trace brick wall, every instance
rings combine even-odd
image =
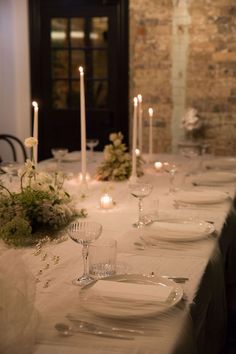
[[[205,127],[203,139],[210,145],[211,151],[219,155],[234,155],[236,151],[236,22],[236,0],[130,0],[130,98],[142,92],[143,98],[144,114],[147,118],[147,110],[151,105],[154,110],[154,152],[163,152],[176,150],[178,141],[183,139],[184,134],[181,125],[181,117],[187,107],[195,107],[203,118]],[[148,127],[146,121],[143,136],[144,146],[147,146]]]

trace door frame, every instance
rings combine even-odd
[[[119,70],[118,75],[119,79],[117,83],[117,91],[121,97],[119,101],[121,116],[120,125],[120,129],[124,137],[124,141],[128,146],[129,140],[129,23],[128,25],[129,17],[129,0],[89,0],[95,5],[112,6],[116,5],[118,17],[117,20],[119,28],[117,42],[119,45],[120,50],[122,54],[119,63]],[[41,95],[43,87],[44,78],[40,76],[40,73],[44,74],[42,69],[43,65],[42,66],[43,61],[40,56],[41,38],[42,29],[41,26],[41,3],[46,3],[49,8],[55,5],[54,0],[28,0],[29,16],[30,63],[31,85],[31,94],[32,100],[36,100],[39,105],[39,109],[43,109],[43,101]],[[80,5],[78,6],[88,6],[88,0],[71,0],[65,3],[72,6]],[[43,123],[39,121],[39,131],[43,129]],[[31,127],[33,123],[33,116],[32,114]],[[65,1],[61,0],[64,6]]]

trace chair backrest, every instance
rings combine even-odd
[[[0,134],[0,140],[4,141],[10,146],[12,153],[13,157],[13,161],[18,162],[19,162],[17,151],[21,151],[24,162],[27,158],[27,154],[24,145],[19,138],[10,134]],[[1,157],[2,159],[4,158],[2,157]]]

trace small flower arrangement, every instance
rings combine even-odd
[[[122,142],[123,136],[121,132],[116,133],[111,133],[109,137],[111,144],[105,146],[104,151],[104,160],[98,168],[97,171],[97,179],[101,181],[121,181],[126,180],[130,177],[132,168],[131,157],[127,150],[127,146]],[[137,157],[137,173],[139,177],[143,174],[142,167],[143,160],[139,157]]]
[[[42,172],[37,172],[34,164],[33,160],[27,160],[23,168],[18,171],[20,179],[20,190],[16,192],[11,192],[4,184],[0,184],[0,238],[4,240],[8,245],[15,246],[27,246],[35,244],[46,235],[50,238],[56,238],[58,234],[58,230],[62,229],[76,217],[86,217],[86,210],[82,209],[78,211],[73,204],[70,195],[63,189],[64,177],[61,173],[56,173],[52,175]],[[33,138],[29,138],[25,140],[25,146],[32,148],[37,142],[33,140],[28,140]]]
[[[198,115],[198,114],[197,110],[193,108],[189,108],[182,119],[182,124],[185,130],[186,137],[190,139],[194,139],[200,137],[202,133],[203,128],[203,124],[201,119]]]

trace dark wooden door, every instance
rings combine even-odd
[[[128,0],[29,0],[30,19],[32,99],[37,100],[39,104],[39,160],[51,156],[51,147],[67,147],[71,150],[80,150],[80,116],[79,77],[78,66],[83,65],[85,72],[86,110],[87,138],[99,138],[98,150],[102,150],[108,139],[110,133],[120,131],[124,134],[126,143],[128,139]]]

